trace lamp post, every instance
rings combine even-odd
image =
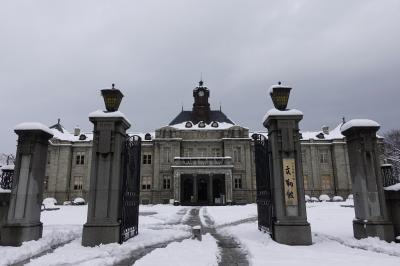
[[[104,98],[105,105],[107,112],[113,112],[118,111],[120,104],[124,95],[122,93],[119,89],[115,89],[115,84],[112,84],[112,88],[110,89],[105,89],[101,90],[102,97]]]
[[[270,87],[269,93],[272,99],[274,105],[276,109],[277,109],[281,111],[287,110],[286,109],[288,103],[290,92],[292,88],[285,86],[281,85],[281,82],[277,82],[279,83]]]

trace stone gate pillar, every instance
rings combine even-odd
[[[310,224],[307,221],[302,170],[299,125],[299,121],[303,118],[302,112],[294,109],[290,110],[286,109],[291,88],[282,86],[280,82],[270,88],[270,95],[276,109],[269,110],[264,117],[263,124],[268,130],[268,139],[270,154],[270,160],[269,164],[271,180],[271,187],[274,218],[272,228],[272,238],[279,243],[291,245],[311,245],[312,241]]]
[[[311,245],[312,243],[310,224],[307,221],[302,171],[301,156],[299,133],[299,122],[303,116],[301,112],[296,110],[280,111],[276,109],[272,109],[267,114],[264,121],[264,125],[268,130],[268,137],[271,154],[271,162],[270,166],[271,172],[271,179],[273,200],[276,219],[273,225],[273,230],[272,234],[275,241],[283,244],[294,245]]]
[[[89,115],[89,119],[94,125],[94,130],[91,167],[87,222],[84,226],[83,230],[82,241],[82,246],[95,246],[101,244],[114,243],[118,243],[120,238],[120,198],[122,194],[123,167],[122,160],[123,147],[127,138],[126,130],[130,127],[130,123],[121,112],[117,111],[113,112],[95,111]]]
[[[349,157],[350,169],[355,210],[355,217],[353,224],[354,237],[358,239],[376,236],[383,240],[390,241],[394,241],[394,236],[393,225],[389,220],[385,202],[385,196],[382,185],[383,181],[381,173],[379,158],[379,152],[376,133],[380,127],[375,121],[364,119],[355,119],[349,121],[342,126],[341,130],[346,139]]]
[[[47,127],[39,123],[23,123],[15,126],[15,132],[18,136],[18,143],[16,155],[15,169],[10,199],[10,203],[6,221],[1,230],[1,244],[9,246],[20,246],[24,241],[37,240],[42,237],[43,226],[40,220],[43,184],[47,159],[48,141],[53,135],[51,130]]]

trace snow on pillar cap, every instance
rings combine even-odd
[[[109,117],[118,118],[122,118],[126,120],[130,125],[131,123],[128,118],[124,115],[125,114],[119,111],[109,112],[98,110],[93,112],[92,111],[89,115],[89,118],[111,118]]]
[[[298,116],[302,116],[303,114],[302,112],[296,109],[290,109],[283,111],[279,110],[275,108],[268,110],[267,112],[264,116],[262,122],[266,121],[270,116],[288,116],[293,115]]]
[[[20,131],[37,130],[44,131],[52,136],[54,135],[51,129],[48,127],[40,123],[36,122],[25,122],[19,124],[14,127],[14,131]]]
[[[372,127],[379,128],[380,126],[378,123],[372,120],[366,119],[353,119],[342,125],[341,130],[342,133],[354,127],[358,128],[363,127]]]

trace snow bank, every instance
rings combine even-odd
[[[326,266],[349,265],[355,266],[376,265],[394,266],[399,265],[400,257],[391,256],[370,250],[366,251],[358,248],[351,248],[338,242],[316,236],[312,236],[314,242],[312,246],[292,246],[279,244],[272,240],[268,234],[258,231],[256,223],[247,223],[236,226],[228,227],[219,231],[223,233],[229,234],[235,237],[246,251],[251,265],[257,266],[274,265],[280,265],[284,266],[289,265]],[[333,224],[338,222],[337,218],[330,221]],[[391,248],[396,248],[394,243]],[[384,241],[378,241],[384,245]]]
[[[53,265],[116,265],[123,260],[131,256],[134,251],[149,246],[177,239],[188,238],[191,236],[190,230],[184,231],[180,229],[164,228],[161,230],[141,229],[138,236],[130,239],[122,244],[115,243],[93,247],[85,247],[81,246],[81,237],[72,242],[64,246],[57,249],[52,253],[43,256],[33,260],[28,265],[39,265],[37,266]]]
[[[399,183],[386,187],[384,187],[384,190],[391,191],[400,191],[400,183]]]
[[[326,194],[321,194],[319,197],[319,201],[329,201],[332,199]]]
[[[334,196],[332,199],[332,201],[337,202],[344,201],[343,197],[339,196]]]
[[[233,206],[209,206],[201,208],[200,215],[201,219],[204,215],[208,215],[214,222],[214,226],[218,226],[230,224],[238,221],[250,218],[257,217],[257,204],[247,204],[249,205]],[[202,220],[203,225],[206,223]]]
[[[61,244],[66,243],[80,236],[82,231],[82,226],[45,226],[43,232],[43,237],[36,241],[32,241],[24,242],[20,247],[0,246],[0,265],[8,265],[16,263],[24,260],[41,253],[51,249],[56,246]],[[42,265],[48,265],[47,263]]]
[[[217,246],[216,239],[209,234],[202,236],[202,241],[188,239],[181,242],[175,242],[162,249],[157,249],[148,254],[138,261],[135,262],[135,265],[142,266],[146,266],[161,265],[165,266],[190,265],[192,266],[217,265],[220,258],[220,251]]]
[[[341,128],[341,132],[343,132],[353,127],[380,127],[380,125],[376,122],[372,120],[366,119],[352,119],[344,124]]]
[[[18,124],[14,128],[14,130],[40,130],[45,132],[51,135],[53,135],[53,131],[51,129],[44,125],[40,123],[34,122],[26,122]]]
[[[4,189],[0,187],[0,193],[11,193],[11,190],[7,189]]]

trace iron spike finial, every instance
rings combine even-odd
[[[281,81],[278,81],[278,85],[281,85],[282,84]]]
[[[116,84],[112,83],[112,89],[115,89],[115,85]]]

